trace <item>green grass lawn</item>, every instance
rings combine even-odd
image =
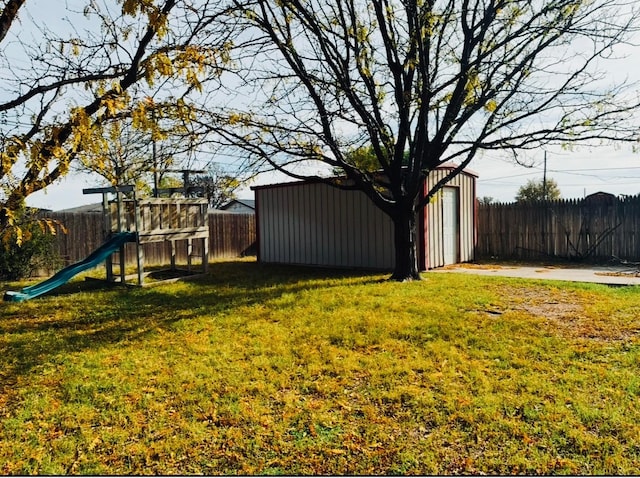
[[[534,474],[640,474],[640,289],[452,274],[426,274],[423,282],[403,284],[386,282],[383,275],[265,266],[248,261],[211,264],[210,274],[202,279],[148,288],[92,288],[82,280],[68,285],[58,295],[0,306],[0,474],[442,474],[449,473]]]

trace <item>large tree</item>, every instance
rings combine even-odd
[[[395,280],[409,280],[419,278],[416,250],[416,215],[451,177],[459,173],[482,150],[507,150],[515,153],[544,145],[581,141],[631,140],[637,133],[631,119],[639,98],[629,94],[630,85],[604,74],[605,60],[615,54],[637,28],[638,10],[630,0],[250,0],[236,3],[237,15],[231,20],[242,26],[236,42],[237,78],[228,77],[229,93],[216,111],[218,132],[229,146],[243,148],[253,162],[300,179],[313,176],[337,186],[359,188],[392,219],[395,229]],[[449,160],[460,165],[424,195],[422,185],[428,173]],[[354,151],[370,147],[377,167],[353,160]],[[349,181],[331,179],[318,173],[320,163],[328,171],[343,170]]]
[[[168,118],[189,121],[192,110],[188,104],[188,95],[200,88],[200,80],[206,69],[208,77],[215,76],[225,58],[225,37],[211,27],[218,3],[211,0],[119,0],[60,2],[55,18],[35,20],[38,6],[51,8],[52,3],[35,0],[7,0],[0,3],[0,87],[3,91],[0,107],[0,233],[15,225],[15,216],[29,195],[50,185],[66,174],[79,155],[96,158],[108,149],[115,122],[128,121],[133,127],[150,135],[162,136],[162,120]],[[101,166],[107,170],[110,164],[106,161]]]
[[[173,155],[171,151],[164,147],[159,148],[160,152],[157,155],[157,142],[150,133],[133,128],[128,121],[117,121],[103,128],[105,149],[88,150],[82,151],[76,168],[80,171],[95,173],[100,176],[110,185],[140,185],[145,184],[151,190],[148,185],[152,184],[152,174],[156,168],[163,170],[169,168],[173,162]]]
[[[79,160],[76,164],[76,170],[98,174],[110,185],[122,185],[129,184],[138,186],[139,192],[145,190],[150,194],[155,181],[161,181],[168,170],[184,163],[188,164],[196,153],[196,145],[203,139],[200,135],[190,130],[181,117],[185,114],[176,112],[179,117],[173,118],[171,114],[165,115],[162,121],[149,122],[148,125],[153,125],[152,130],[146,128],[134,127],[130,118],[126,118],[104,125],[96,135],[101,135],[102,147],[98,149],[84,150],[79,153]]]

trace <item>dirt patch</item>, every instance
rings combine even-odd
[[[176,269],[165,269],[167,270],[162,270],[150,272],[145,278],[158,281],[162,281],[179,278],[190,276],[195,274],[193,272]]]
[[[544,273],[553,271],[562,268],[560,268],[553,266],[542,266],[542,268],[536,269],[535,270],[536,273]]]
[[[630,272],[596,272],[595,275],[605,276],[622,277],[640,277],[640,271],[632,271]]]
[[[508,310],[524,312],[538,318],[543,319],[546,326],[555,333],[571,339],[582,338],[609,342],[629,339],[633,335],[630,331],[619,328],[607,318],[590,316],[585,309],[585,304],[590,298],[575,292],[562,290],[548,290],[536,288],[518,287],[503,287],[500,294],[505,298],[505,309],[499,312],[503,313]],[[487,310],[488,313],[494,314],[497,312]]]
[[[533,289],[522,287],[508,287],[503,289],[504,296],[510,298],[513,304],[513,310],[517,310],[524,311],[536,316],[551,319],[566,319],[575,317],[583,311],[580,298],[575,294],[565,291],[555,291],[551,294],[542,294],[539,289]]]

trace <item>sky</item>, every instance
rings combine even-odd
[[[616,147],[606,146],[594,148],[578,147],[573,151],[547,151],[547,178],[552,178],[557,182],[563,198],[580,198],[593,193],[602,191],[618,195],[633,195],[640,194],[640,153],[634,153],[630,145],[620,145]],[[524,167],[498,154],[478,156],[471,163],[468,168],[478,175],[477,186],[477,197],[491,197],[498,202],[513,202],[519,187],[525,184],[527,180],[542,180],[544,167],[544,150],[533,153],[529,160],[533,161],[533,167]],[[54,210],[64,209],[102,201],[100,195],[84,195],[82,189],[100,185],[100,177],[85,174],[73,173],[61,181],[29,197],[27,201],[30,206]],[[291,180],[281,174],[265,173],[237,192],[238,199],[254,199],[250,186],[284,182]]]
[[[556,180],[563,198],[581,198],[586,195],[601,191],[619,195],[640,195],[640,152],[634,152],[631,145],[623,144],[615,146],[587,147],[576,147],[571,150],[552,148],[546,151],[547,163],[547,177]],[[490,197],[499,202],[513,202],[518,189],[529,180],[542,180],[545,150],[529,152],[524,158],[532,167],[525,167],[517,164],[500,153],[492,152],[479,155],[469,164],[469,169],[478,174],[477,191],[478,197]],[[53,210],[58,210],[98,202],[102,199],[97,195],[84,195],[82,189],[101,185],[100,177],[74,172],[44,190],[31,195],[27,200],[28,205]],[[626,61],[614,63],[608,72],[615,78],[640,75],[637,66],[640,55],[640,46],[628,49]],[[272,173],[259,175],[254,181],[236,192],[239,199],[253,199],[253,193],[248,186],[288,181],[286,177]],[[39,13],[46,16],[49,22],[54,22],[65,14],[65,9],[56,9],[52,0],[31,0],[32,4],[40,5]],[[77,0],[65,0],[67,5],[82,4]],[[214,161],[224,162],[224,158],[213,157]]]

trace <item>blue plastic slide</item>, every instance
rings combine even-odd
[[[136,233],[124,232],[115,234],[106,242],[84,259],[63,269],[50,278],[37,284],[24,288],[19,292],[6,291],[4,295],[4,301],[21,302],[44,294],[68,282],[72,277],[81,272],[98,266],[123,245],[127,242],[131,242],[136,240]]]

